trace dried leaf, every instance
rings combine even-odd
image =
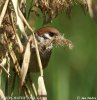
[[[27,73],[30,60],[31,51],[30,50],[30,42],[28,40],[28,43],[27,43],[25,51],[22,65],[21,72],[21,85],[23,85],[23,84],[25,80],[25,78]]]
[[[45,86],[43,77],[41,76],[39,76],[38,81],[38,92],[41,99],[42,100],[47,100],[47,94]]]
[[[30,53],[31,55],[30,48],[30,43],[28,41],[25,51],[23,61],[21,71],[21,76],[19,84],[19,90],[18,88],[19,91],[19,95],[21,91],[21,89],[22,87],[26,77],[29,65],[30,59]]]

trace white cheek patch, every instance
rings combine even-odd
[[[51,35],[50,37],[48,33],[46,33],[42,36],[38,36],[37,39],[41,42],[46,42],[47,40],[48,38],[48,40],[52,39]]]
[[[45,33],[44,36],[49,39],[53,38],[47,33]]]

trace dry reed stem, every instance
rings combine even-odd
[[[3,7],[0,17],[0,28],[2,23],[2,22],[7,9],[8,4],[9,0],[6,0],[6,1]]]

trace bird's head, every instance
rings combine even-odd
[[[51,47],[52,49],[52,45],[55,44],[62,46],[68,46],[70,48],[74,47],[73,46],[71,41],[65,38],[64,37],[56,28],[52,27],[43,27],[39,29],[35,32],[37,34],[35,34],[37,41],[41,43],[42,44],[46,45],[47,47]]]

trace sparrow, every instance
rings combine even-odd
[[[61,46],[65,46],[65,45],[69,47],[70,48],[74,47],[73,46],[71,41],[67,39],[65,39],[63,35],[55,28],[54,27],[46,26],[47,27],[43,27],[39,29],[36,31],[35,32],[35,37],[37,41],[38,45],[38,48],[42,64],[43,68],[43,69],[47,67],[52,53],[53,45],[56,44]],[[31,49],[31,54],[29,66],[29,70],[33,72],[39,72],[39,67],[37,58],[36,54],[35,47],[32,46]]]

